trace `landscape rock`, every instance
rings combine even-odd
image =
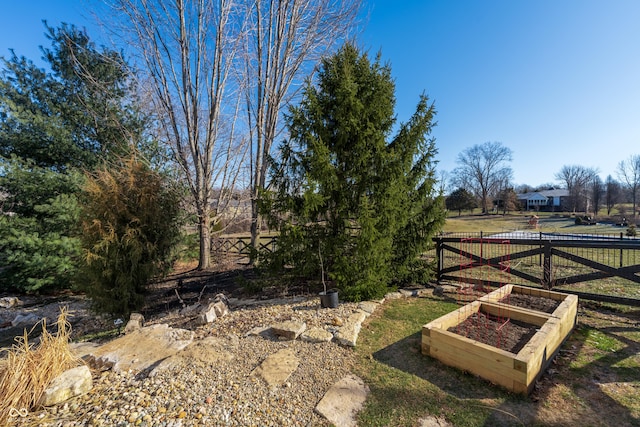
[[[124,333],[129,334],[137,330],[141,329],[144,325],[144,317],[142,314],[138,313],[131,313],[130,318],[130,319],[125,327]]]
[[[359,309],[369,314],[372,314],[377,308],[380,304],[376,302],[372,301],[363,301],[358,304],[358,309]]]
[[[172,356],[162,360],[148,376],[152,377],[163,371],[188,364],[192,365],[195,364],[205,369],[223,362],[230,362],[235,358],[234,353],[239,343],[237,337],[233,336],[228,336],[227,338],[207,337],[201,340],[193,342]]]
[[[330,332],[322,328],[311,328],[301,333],[300,338],[301,340],[306,342],[317,343],[330,342],[333,338],[333,334]]]
[[[338,343],[342,345],[347,346],[355,347],[362,323],[366,319],[367,315],[364,311],[358,311],[350,316],[345,323],[338,331],[335,337]]]
[[[215,304],[217,303],[211,303],[206,306],[202,307],[198,315],[197,322],[198,324],[203,325],[211,323],[215,321],[218,317],[216,313]]]
[[[369,389],[362,379],[352,374],[343,378],[332,386],[326,393],[315,408],[316,412],[326,418],[329,422],[338,427],[357,427],[356,414],[361,410],[369,392]]]
[[[244,335],[247,336],[258,336],[265,337],[271,334],[271,327],[269,326],[258,326],[253,328]]]
[[[4,298],[0,298],[0,308],[12,308],[20,305],[23,303],[16,297],[2,297]]]
[[[225,301],[218,301],[213,304],[214,311],[217,317],[220,318],[228,314],[229,312],[229,307],[227,303],[226,302],[225,303],[226,299],[225,297]]]
[[[404,297],[413,297],[417,296],[417,290],[405,289],[400,289],[398,292]]]
[[[289,377],[297,368],[300,362],[294,350],[289,348],[285,348],[269,356],[253,371],[251,375],[255,375],[263,378],[270,387],[274,388],[283,386]]]
[[[415,296],[420,297],[425,297],[432,296],[435,292],[435,290],[431,288],[422,288],[424,289],[419,289],[416,291],[417,295]]]
[[[40,400],[39,404],[43,406],[51,406],[56,405],[69,399],[83,394],[89,392],[93,386],[92,376],[90,370],[86,365],[83,365],[64,372],[53,380],[49,386],[45,390]]]
[[[19,314],[15,317],[11,323],[11,326],[15,327],[25,325],[33,325],[37,323],[42,319],[36,315],[31,313],[29,314]]]
[[[112,369],[117,372],[132,370],[136,372],[142,371],[164,359],[173,355],[187,346],[193,341],[194,332],[182,329],[171,328],[165,324],[159,324],[142,328],[129,334],[109,342],[99,347],[84,358],[96,369]]]
[[[69,344],[69,345],[73,353],[78,357],[84,359],[88,355],[97,350],[100,346],[100,344],[92,342],[73,342]]]
[[[403,298],[403,294],[399,292],[390,292],[385,295],[385,299],[389,299],[390,300]]]
[[[303,333],[306,329],[306,323],[302,322],[288,321],[287,321],[273,325],[271,328],[274,334],[285,339],[289,340],[293,340],[297,339],[299,335]]]

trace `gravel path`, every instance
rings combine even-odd
[[[317,326],[330,328],[341,323],[357,308],[356,304],[342,304],[336,309],[319,309],[317,298],[277,305],[270,304],[236,309],[211,325],[195,328],[197,340],[215,336],[220,344],[218,352],[200,355],[183,361],[179,365],[152,376],[110,372],[95,373],[93,391],[61,405],[34,412],[25,418],[14,419],[12,425],[69,426],[285,426],[328,426],[327,422],[313,411],[315,406],[330,386],[350,372],[355,358],[353,349],[342,347],[334,343],[311,344],[299,341],[281,341],[274,337],[245,336],[247,332],[256,326],[265,326],[284,320],[305,321],[308,327]],[[293,348],[301,363],[282,388],[270,389],[261,378],[250,374],[268,356],[284,348]],[[174,314],[153,322],[177,323],[185,320]]]

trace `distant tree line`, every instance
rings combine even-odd
[[[487,142],[475,145],[462,151],[457,158],[458,167],[453,170],[450,179],[445,175],[444,179],[448,179],[448,183],[441,184],[441,188],[454,188],[446,195],[446,209],[459,212],[481,208],[481,213],[500,212],[504,213],[522,209],[515,195],[558,188],[558,184],[549,183],[535,187],[525,184],[515,186],[512,182],[512,170],[509,164],[512,156],[511,150],[499,142]],[[626,215],[624,204],[632,204],[630,216],[636,218],[638,211],[638,196],[640,192],[640,155],[632,155],[619,163],[616,172],[617,179],[608,174],[604,182],[600,177],[597,168],[574,165],[565,165],[554,176],[560,187],[568,191],[568,210],[572,212],[582,212],[595,215],[604,207],[610,216],[616,206],[621,215]]]

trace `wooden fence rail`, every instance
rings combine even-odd
[[[510,237],[509,232],[487,237],[436,237],[437,273],[438,283],[446,280],[467,283],[484,283],[495,286],[507,283],[514,283],[543,287],[548,289],[562,287],[562,291],[576,294],[585,299],[612,302],[640,307],[640,240],[636,239],[592,236],[545,236],[532,233],[527,237]]]
[[[237,236],[235,237],[216,237],[212,239],[212,244],[211,246],[213,254],[219,254],[239,256],[251,256],[251,236]],[[259,249],[261,251],[272,252],[275,248],[276,236],[261,236],[260,240]]]

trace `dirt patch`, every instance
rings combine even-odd
[[[536,332],[537,326],[505,318],[500,318],[487,315],[483,313],[474,313],[462,322],[455,326],[448,329],[448,331],[503,350],[516,354],[522,349]]]
[[[512,293],[503,298],[499,302],[515,306],[539,311],[547,313],[553,313],[560,303],[560,301],[541,296]]]

